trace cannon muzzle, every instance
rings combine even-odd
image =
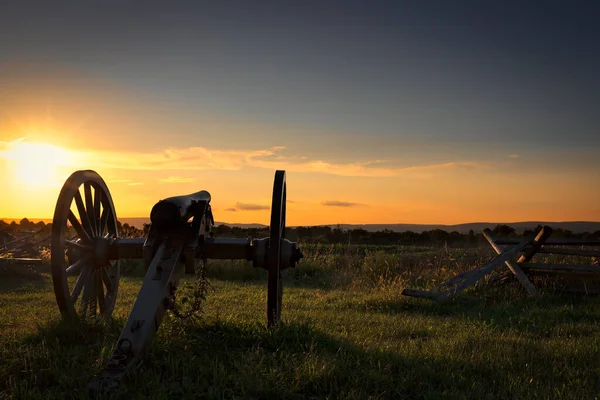
[[[197,211],[197,207],[201,204],[206,204],[210,203],[211,197],[209,193],[203,190],[192,194],[172,197],[162,200],[155,204],[151,211],[150,216],[151,223],[159,229],[168,229],[179,226],[183,223],[187,222]]]

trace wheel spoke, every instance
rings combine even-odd
[[[105,311],[105,300],[104,289],[100,275],[102,273],[98,270],[97,275],[98,275],[96,279],[96,289],[98,305],[100,314],[104,315]]]
[[[83,245],[72,240],[65,240],[65,244],[69,247],[80,250],[85,251],[91,251],[92,249],[92,247]]]
[[[82,258],[67,268],[66,271],[67,276],[70,276],[75,274],[89,261],[90,257],[91,256],[87,255]]]
[[[94,187],[94,219],[96,222],[97,235],[101,237],[103,233],[101,230],[101,208],[102,196],[102,192],[98,187]]]
[[[85,264],[83,270],[80,274],[76,282],[71,295],[71,299],[72,305],[76,303],[84,285],[92,271],[92,266],[88,264]]]
[[[91,238],[83,228],[79,222],[79,221],[71,210],[69,210],[69,214],[68,219],[71,224],[81,239],[86,241],[91,244]]]
[[[109,276],[106,268],[101,269],[101,276],[107,291],[107,295],[112,294],[113,292],[113,285]]]
[[[87,313],[89,306],[89,293],[90,289],[89,282],[90,279],[93,274],[93,269],[88,276],[88,277],[84,283],[82,297],[80,310],[82,317],[82,319],[86,319]]]
[[[110,214],[110,210],[103,205],[103,208],[101,216],[101,225],[100,223],[101,228],[100,235],[102,236],[106,230],[107,228],[108,219]]]
[[[96,316],[97,301],[96,296],[97,289],[98,271],[94,270],[91,275],[86,286],[90,285],[89,286],[89,291],[88,295],[90,316]]]
[[[92,195],[91,190],[91,185],[89,182],[85,182],[84,185],[85,203],[86,213],[90,227],[90,232],[92,236],[96,236],[97,229],[95,217],[95,212]]]
[[[84,229],[88,234],[89,237],[92,238],[94,237],[89,220],[81,195],[79,191],[77,191],[74,197],[79,215],[80,217],[81,223]]]

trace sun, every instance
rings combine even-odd
[[[10,161],[11,168],[11,175],[15,184],[31,188],[36,187],[53,185],[57,180],[59,167],[69,165],[72,158],[68,151],[47,143],[37,142],[28,142],[21,139],[8,144],[8,149],[0,152],[0,156]]]

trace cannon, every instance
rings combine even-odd
[[[254,239],[218,238],[213,235],[214,220],[210,205],[211,195],[205,190],[188,195],[167,198],[156,203],[150,213],[150,228],[146,238],[120,238],[115,208],[106,183],[94,170],[74,171],[60,191],[53,219],[51,245],[51,271],[56,300],[63,319],[84,319],[90,317],[110,319],[116,302],[120,276],[119,261],[126,259],[142,259],[146,269],[142,286],[112,354],[105,366],[90,383],[88,388],[93,391],[109,391],[117,387],[126,373],[152,341],[167,310],[172,307],[179,282],[185,273],[195,273],[199,264],[211,259],[237,259],[250,261],[253,267],[265,269],[268,273],[267,292],[267,325],[274,328],[280,323],[283,290],[282,271],[295,265],[302,257],[302,253],[295,243],[285,239],[286,201],[286,173],[280,170],[275,172],[269,230],[269,237]]]

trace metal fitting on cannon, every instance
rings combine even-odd
[[[292,242],[286,239],[281,239],[280,244],[280,269],[294,268],[299,260],[303,258],[303,254],[297,246],[295,242]],[[253,256],[253,267],[257,268],[268,269],[268,255],[270,244],[270,238],[264,238],[260,239],[252,239],[252,248],[254,249]]]

